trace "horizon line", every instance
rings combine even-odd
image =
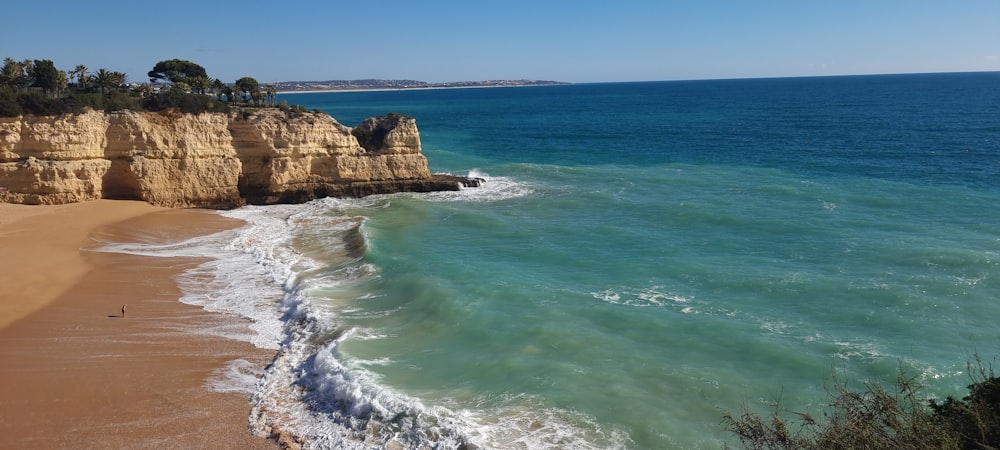
[[[410,90],[450,89],[465,88],[531,87],[562,85],[632,83],[677,82],[755,80],[783,79],[826,78],[884,76],[905,76],[963,74],[1000,74],[1000,70],[983,70],[981,71],[956,71],[910,72],[863,73],[828,74],[824,75],[786,75],[735,77],[658,79],[605,81],[587,81],[573,82],[553,80],[533,79],[496,79],[476,81],[467,81],[426,82],[421,80],[396,78],[371,78],[298,81],[276,81],[270,83],[322,83],[334,81],[408,81],[426,84],[426,86],[396,87],[372,87],[320,89],[287,90],[277,91],[281,93],[349,92]],[[449,84],[472,83],[509,82],[516,81],[551,83],[536,85],[527,84],[523,85],[490,85],[446,86]]]

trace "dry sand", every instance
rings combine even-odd
[[[253,436],[247,428],[250,405],[245,394],[212,392],[204,386],[214,372],[237,358],[260,364],[274,356],[249,344],[191,332],[234,320],[180,303],[174,276],[200,261],[184,258],[158,258],[85,251],[95,237],[130,239],[142,234],[162,238],[198,235],[232,227],[238,223],[203,210],[165,210],[140,202],[100,201],[58,206],[28,206],[0,204],[0,430],[0,448],[277,448],[273,441]],[[120,317],[123,303],[128,303],[127,317]]]

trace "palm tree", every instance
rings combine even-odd
[[[90,81],[97,85],[100,89],[102,94],[105,94],[108,88],[116,86],[120,80],[116,77],[114,72],[111,72],[103,68],[101,68],[91,76]]]
[[[211,81],[206,77],[196,76],[198,77],[191,77],[188,82],[191,87],[193,93],[204,94],[206,90],[211,86]]]
[[[216,78],[211,82],[211,87],[218,101],[221,101],[222,96],[226,87],[224,83],[218,78]]]
[[[120,72],[111,72],[112,79],[115,87],[121,89],[128,83],[127,74]]]
[[[84,65],[77,65],[72,72],[77,81],[78,89],[83,90],[86,88],[86,84],[88,72],[88,68]]]
[[[276,97],[276,90],[273,84],[266,84],[266,92],[267,102],[269,106],[274,106]]]
[[[20,82],[24,88],[30,87],[34,82],[33,74],[35,69],[34,66],[34,61],[30,59],[24,59],[20,64],[23,70],[23,76]]]
[[[69,78],[67,72],[59,70],[55,82],[55,89],[56,93],[62,92],[68,88],[68,82]]]
[[[0,66],[0,87],[8,87],[12,89],[17,89],[23,86],[26,80],[26,75],[22,63],[16,61],[11,58],[5,58],[2,66]]]

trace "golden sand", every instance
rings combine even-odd
[[[94,237],[128,240],[137,230],[165,237],[195,236],[233,227],[238,223],[204,210],[167,210],[136,201],[100,201],[58,206],[31,206],[0,204],[0,358],[0,448],[276,448],[274,441],[253,436],[247,428],[250,403],[244,394],[210,392],[204,385],[214,372],[236,358],[263,364],[273,355],[246,343],[192,332],[232,319],[180,303],[175,277],[181,271],[200,262],[189,258],[156,258],[80,250],[94,244]],[[121,307],[127,302],[127,317],[122,317]]]

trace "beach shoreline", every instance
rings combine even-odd
[[[246,392],[224,393],[211,391],[207,384],[232,361],[241,360],[260,367],[273,357],[273,351],[255,348],[251,344],[199,332],[243,320],[209,312],[181,302],[176,275],[203,262],[197,258],[161,258],[86,250],[101,244],[95,240],[128,242],[138,237],[175,240],[239,227],[240,222],[205,210],[169,210],[139,202],[102,200],[55,206],[0,205],[0,277],[6,289],[0,291],[0,448],[278,448],[274,441],[252,435],[248,427],[250,403]]]

